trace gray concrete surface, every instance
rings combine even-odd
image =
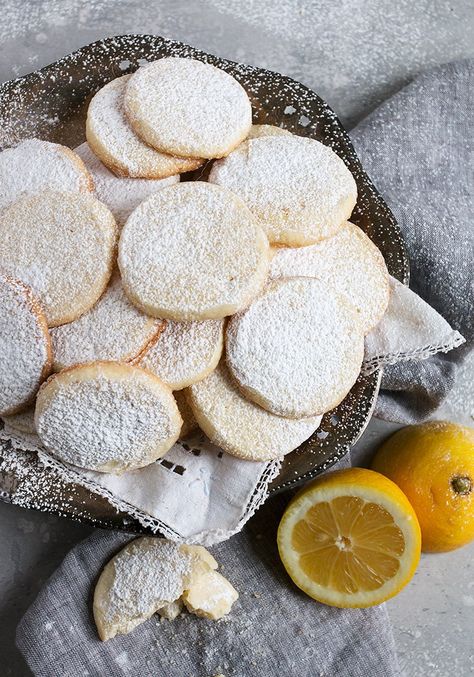
[[[7,0],[0,11],[0,80],[6,80],[38,68],[84,44],[108,35],[128,33],[152,33],[179,39],[219,55],[283,72],[313,88],[332,105],[348,129],[387,96],[426,68],[461,57],[474,55],[474,5],[472,0],[397,0],[306,0],[206,0],[162,0],[154,3],[140,0]],[[472,567],[473,545],[456,552],[424,557],[414,580],[398,597],[388,603],[402,665],[408,677],[463,677],[474,673],[472,630],[474,623],[474,579]],[[6,677],[22,677],[30,674],[13,644],[16,624],[42,585],[72,545],[91,533],[89,528],[65,520],[0,504],[0,674]],[[438,415],[470,423],[474,417],[473,359],[464,369],[450,400]],[[395,426],[374,420],[358,446],[368,454]]]

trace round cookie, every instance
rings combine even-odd
[[[197,60],[181,58],[163,58],[138,69],[127,82],[124,100],[125,112],[133,128],[144,141],[162,152],[196,158],[214,158],[226,156],[248,136],[252,122],[252,113],[250,101],[244,89],[231,75],[211,65]]]
[[[177,439],[182,425],[182,420],[171,391],[155,376],[138,367],[116,362],[96,362],[65,370],[51,377],[40,390],[36,401],[35,422],[37,433],[45,447],[62,461],[87,469],[118,474],[148,465],[164,455],[173,445]]]
[[[12,415],[26,408],[34,398],[39,387],[50,371],[51,365],[51,345],[45,316],[39,304],[27,286],[7,275],[0,274],[0,416]]]
[[[86,194],[45,191],[41,194],[24,198],[11,205],[0,213],[0,268],[30,286],[42,305],[49,326],[54,327],[74,320],[93,306],[104,290],[110,277],[114,260],[117,228],[111,212],[93,196]]]
[[[267,238],[244,203],[236,196],[225,189],[202,182],[187,182],[166,188],[147,199],[132,213],[122,231],[119,244],[119,265],[125,290],[130,299],[145,312],[156,317],[181,321],[191,320],[218,319],[236,312],[246,306],[258,294],[266,279],[269,263],[269,247]]]
[[[273,125],[263,124],[254,124],[251,128],[246,140],[251,139],[269,136],[288,135],[292,133],[285,129]],[[202,167],[195,171],[195,180],[207,181],[212,168],[213,162],[210,160]]]
[[[228,188],[239,195],[261,222],[270,242],[290,246],[300,246],[312,244],[335,234],[350,216],[357,200],[357,188],[354,178],[342,160],[328,147],[313,139],[288,134],[247,140],[227,157],[214,163],[209,176],[209,181]]]
[[[94,190],[94,185],[92,179],[83,162],[75,153],[65,146],[33,138],[24,141],[16,146],[0,152],[0,210],[23,197],[49,190],[80,192],[89,192]]]
[[[81,158],[93,178],[97,198],[110,209],[120,227],[122,227],[133,210],[145,199],[162,188],[179,183],[180,179],[179,174],[161,179],[142,179],[117,176],[106,167],[92,151],[86,141],[75,149],[76,154]]]
[[[158,340],[144,353],[140,360],[140,365],[155,374],[173,390],[180,390],[204,378],[217,366],[223,349],[224,320],[207,320],[200,322],[180,322],[168,321]]]
[[[292,278],[271,281],[262,295],[246,310],[230,319],[226,332],[226,356],[229,369],[245,395],[274,414],[296,419],[327,412],[341,402],[356,381],[361,368],[364,350],[364,338],[354,310],[326,284],[316,279],[304,278]]]
[[[2,418],[8,429],[30,435],[36,435],[36,429],[34,423],[34,406],[31,406],[25,411],[15,414],[3,416]]]
[[[89,104],[86,125],[86,133],[87,141],[91,149],[109,169],[119,176],[149,179],[159,179],[194,170],[202,164],[202,159],[178,157],[159,152],[145,143],[135,132],[126,118],[123,107],[125,88],[131,76],[125,75],[110,82],[97,92]]]
[[[383,317],[389,301],[389,276],[384,259],[380,251],[365,233],[358,227],[348,221],[341,230],[334,236],[314,245],[298,248],[278,248],[272,259],[270,274],[272,278],[282,278],[298,276],[318,278],[344,297],[356,309],[364,334],[369,333]]]
[[[252,139],[270,136],[291,135],[291,132],[283,128],[274,125],[264,124],[253,124],[247,137],[247,140]]]
[[[252,461],[268,461],[282,456],[292,451],[313,434],[320,424],[321,416],[315,416],[298,420],[285,418],[273,414],[244,397],[232,379],[224,360],[218,366],[206,379],[191,386],[185,392],[198,424],[212,442],[233,456]]]
[[[116,270],[107,289],[95,305],[75,321],[52,329],[51,334],[53,350],[53,370],[58,371],[74,365],[97,361],[111,361],[132,362],[146,350],[150,343],[156,340],[165,326],[165,322],[144,314],[129,301],[123,289],[119,273]]]
[[[191,433],[197,429],[198,425],[187,399],[185,391],[181,390],[175,392],[174,395],[180,414],[183,420],[182,427],[180,433],[180,439],[186,438]]]
[[[251,128],[246,140],[263,137],[272,136],[291,135],[291,132],[285,129],[273,125],[265,124],[254,124]],[[210,160],[202,167],[195,171],[195,180],[208,181],[211,169],[214,162]]]

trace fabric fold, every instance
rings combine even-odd
[[[419,422],[433,414],[453,387],[458,367],[472,348],[474,340],[474,228],[474,196],[474,59],[467,59],[440,66],[419,76],[410,84],[382,104],[349,134],[362,164],[396,217],[409,254],[411,275],[410,288],[441,315],[456,330],[465,338],[465,344],[456,350],[424,360],[412,361],[385,367],[375,415],[385,419],[405,423]]]
[[[73,675],[120,675],[150,677],[208,677],[220,674],[239,677],[279,675],[313,677],[317,674],[358,677],[375,674],[393,677],[400,675],[391,630],[385,606],[363,610],[353,609],[339,610],[316,603],[293,585],[280,562],[276,545],[276,527],[289,496],[269,500],[242,533],[212,549],[222,572],[241,593],[229,616],[217,622],[197,618],[185,612],[173,622],[154,617],[131,633],[103,643],[98,638],[90,609],[93,588],[102,566],[131,539],[128,535],[99,531],[71,551],[43,589],[18,626],[17,644],[36,677],[69,677]]]
[[[369,375],[378,369],[404,362],[427,359],[438,353],[446,353],[464,343],[465,339],[458,331],[453,329],[442,316],[409,288],[390,276],[390,300],[386,313],[374,330],[365,339],[365,353],[362,372]]]

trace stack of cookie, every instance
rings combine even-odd
[[[388,275],[382,255],[362,231],[348,221],[357,199],[356,183],[342,160],[325,145],[268,125],[252,125],[252,107],[244,88],[230,75],[210,65],[190,59],[164,58],[107,84],[92,99],[87,116],[86,142],[74,152],[58,144],[32,139],[0,154],[0,416],[23,432],[36,432],[46,448],[61,460],[93,471],[118,473],[142,467],[165,455],[178,438],[198,427],[227,453],[247,460],[269,460],[289,453],[315,432],[322,416],[345,398],[360,373],[366,335],[382,318],[388,303]]]

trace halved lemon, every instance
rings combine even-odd
[[[296,585],[313,598],[328,605],[340,607],[366,607],[378,604],[397,594],[411,579],[419,562],[421,547],[421,532],[416,515],[407,498],[395,483],[375,471],[358,468],[352,468],[329,473],[308,484],[292,499],[283,516],[278,529],[278,546],[281,559],[288,573]]]

